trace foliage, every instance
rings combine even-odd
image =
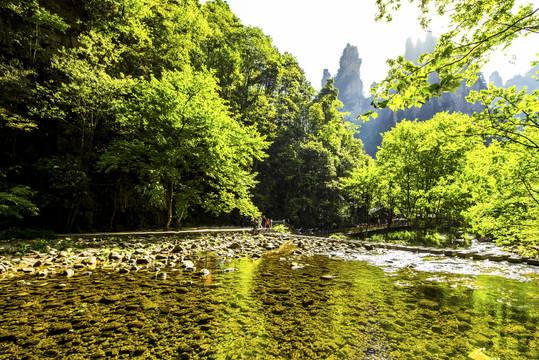
[[[336,180],[363,160],[362,144],[353,138],[353,129],[343,121],[336,90],[331,83],[316,96],[296,59],[290,54],[280,54],[261,29],[242,25],[224,1],[209,1],[202,5],[198,1],[130,0],[85,1],[79,4],[10,0],[0,5],[0,12],[7,20],[0,27],[13,40],[8,51],[0,53],[0,131],[2,159],[0,169],[21,167],[20,176],[9,175],[6,182],[11,190],[1,189],[5,202],[8,194],[19,193],[18,203],[23,207],[7,206],[14,214],[5,225],[15,224],[21,215],[25,221],[31,213],[22,211],[32,204],[41,210],[36,222],[66,231],[88,229],[118,229],[177,225],[211,220],[225,221],[234,214],[257,215],[261,211],[273,218],[291,218],[297,225],[334,226],[352,221],[357,210],[353,203],[336,185]],[[35,195],[21,196],[23,188]],[[23,198],[34,202],[23,203]]]
[[[272,226],[272,231],[278,233],[286,234],[290,234],[292,233],[288,227],[284,224],[278,224]]]
[[[514,88],[497,88],[491,84],[486,90],[470,92],[467,101],[485,106],[484,110],[472,115],[472,126],[464,134],[481,138],[489,137],[496,139],[488,148],[478,149],[469,156],[464,177],[455,184],[465,190],[469,208],[464,207],[463,214],[473,229],[483,235],[494,237],[503,244],[515,244],[529,249],[536,246],[539,226],[537,222],[537,157],[539,148],[537,139],[539,108],[539,92],[518,91]],[[514,1],[501,2],[490,0],[479,2],[464,0],[447,1],[439,0],[416,1],[421,11],[420,22],[425,29],[433,18],[428,12],[432,11],[447,18],[450,30],[440,37],[434,51],[421,56],[417,64],[407,61],[402,57],[388,61],[390,70],[385,80],[373,89],[376,107],[395,110],[424,104],[429,98],[441,96],[444,92],[453,91],[465,80],[470,87],[478,78],[480,70],[493,52],[508,48],[516,38],[538,33],[539,25],[539,10],[531,4],[519,5]],[[378,18],[391,21],[391,12],[400,8],[400,0],[378,0],[377,4],[379,9]]]

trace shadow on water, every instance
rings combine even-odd
[[[52,358],[75,359],[109,358],[188,359],[466,359],[472,351],[481,348],[485,354],[502,359],[539,359],[539,309],[538,280],[523,282],[497,277],[423,273],[404,268],[390,274],[365,262],[339,260],[324,256],[295,258],[286,249],[269,254],[258,260],[213,258],[201,260],[197,267],[207,267],[212,273],[207,276],[169,268],[166,280],[158,280],[154,271],[144,270],[124,275],[111,271],[96,271],[92,275],[69,278],[52,277],[47,279],[27,278],[33,282],[30,286],[20,286],[20,278],[0,281],[0,312],[3,318],[0,330],[0,359],[31,359]]]

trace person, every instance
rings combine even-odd
[[[271,222],[269,218],[266,218],[266,224],[265,222],[266,231],[269,232],[270,230]]]

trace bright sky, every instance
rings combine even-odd
[[[403,0],[403,9],[394,15],[392,23],[374,22],[376,11],[375,0],[333,0],[329,2],[325,0],[226,0],[232,10],[245,25],[261,28],[265,34],[270,36],[281,53],[288,52],[295,56],[315,89],[320,89],[323,69],[327,68],[334,77],[339,66],[339,60],[347,43],[358,47],[359,55],[362,59],[361,74],[364,85],[364,91],[368,91],[372,82],[382,80],[387,70],[386,59],[404,55],[405,42],[408,37],[424,40],[427,32],[420,28],[417,18],[418,10]],[[487,79],[496,66],[504,81],[519,73],[525,73],[530,67],[530,62],[539,49],[537,45],[533,45],[533,40],[537,41],[537,36],[532,35],[519,42],[519,46],[508,51],[505,56],[500,54],[494,64],[483,70]],[[441,21],[433,20],[432,35],[437,36],[444,32],[443,28],[437,26]]]

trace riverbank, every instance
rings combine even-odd
[[[529,265],[531,272],[539,271],[539,259],[525,258],[503,250],[490,243],[482,243],[474,242],[470,249],[443,249],[343,239],[325,238],[285,234],[261,233],[254,235],[247,229],[193,229],[180,232],[109,233],[93,234],[64,235],[53,241],[39,240],[0,244],[0,277],[7,278],[29,274],[38,277],[88,275],[97,269],[108,269],[123,274],[144,269],[150,269],[160,276],[166,276],[166,272],[181,268],[192,267],[193,261],[205,256],[217,256],[225,259],[235,258],[258,259],[268,252],[276,250],[285,245],[292,247],[297,258],[305,256],[324,255],[350,260],[367,261],[379,266],[392,267],[406,267],[426,271],[478,268],[473,273],[484,268],[502,268],[511,274],[511,266],[522,265],[526,270]],[[461,270],[465,273],[472,270]]]

